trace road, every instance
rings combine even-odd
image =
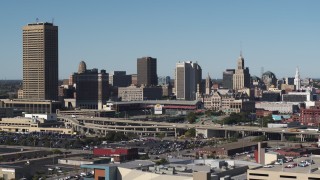
[[[316,131],[311,131],[301,130],[298,132],[292,132],[285,128],[264,128],[266,127],[261,128],[256,126],[230,126],[226,125],[222,126],[219,124],[206,125],[179,123],[158,122],[146,121],[135,121],[122,118],[113,118],[91,117],[92,118],[86,117],[81,117],[73,118],[66,116],[57,116],[66,120],[72,124],[83,127],[102,130],[119,131],[130,131],[127,129],[140,128],[154,128],[183,129],[187,129],[194,128],[201,129],[216,130],[235,131],[242,132],[240,131],[260,132],[286,134],[292,134],[315,135],[320,135],[320,133]],[[118,125],[118,123],[125,124],[127,125]],[[79,122],[85,122],[84,124],[80,124]]]

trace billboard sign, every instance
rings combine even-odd
[[[162,114],[163,112],[163,106],[159,104],[156,104],[154,107],[154,114]]]

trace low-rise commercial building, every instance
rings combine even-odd
[[[154,100],[161,99],[162,97],[162,87],[147,87],[143,86],[139,87],[135,86],[130,86],[128,87],[119,87],[118,90],[118,98],[120,98],[122,102],[123,101],[135,101],[150,100]]]
[[[20,111],[27,113],[31,113],[38,114],[48,113],[50,114],[55,113],[57,109],[61,109],[62,105],[61,102],[57,101],[45,100],[38,100],[18,99],[12,99],[14,100],[9,99],[5,99],[0,101],[0,107],[9,108],[13,108]]]
[[[301,124],[305,125],[314,126],[318,126],[320,122],[320,109],[301,109],[300,112],[300,120],[299,120]]]
[[[17,133],[21,133],[42,132],[47,132],[65,134],[72,134],[73,132],[72,127],[68,128],[64,127],[61,123],[53,122],[46,121],[45,119],[38,118],[15,117],[17,118],[2,118],[0,121],[0,131],[10,132]]]
[[[256,102],[255,104],[255,108],[258,109],[262,109],[270,111],[278,111],[280,113],[284,113],[282,114],[288,113],[290,114],[299,112],[299,107],[300,103],[286,102]]]
[[[220,160],[212,159],[200,160],[196,160],[168,159],[170,163],[163,165],[157,166],[154,162],[146,160],[140,160],[117,164],[86,165],[81,165],[81,168],[86,169],[93,169],[94,173],[94,179],[101,179],[110,180],[119,179],[120,176],[122,180],[146,180],[144,179],[161,180],[165,179],[168,180],[217,180],[225,178],[225,179],[239,175],[245,174],[248,168],[250,163],[245,164],[236,162],[232,160]],[[256,167],[257,165],[253,166]]]
[[[93,153],[95,156],[104,157],[112,157],[114,162],[121,162],[129,160],[133,160],[138,158],[138,149],[136,148],[95,148],[93,149]]]
[[[208,156],[218,156],[223,157],[232,156],[236,154],[237,153],[250,152],[255,150],[258,149],[258,142],[235,142],[233,143],[229,143],[223,146],[214,148],[205,148],[198,150],[197,154],[201,157],[205,155]],[[267,147],[267,143],[266,142],[262,142],[261,145],[262,148]]]
[[[312,101],[314,100],[313,95],[311,91],[306,91],[308,92],[290,92],[287,94],[283,94],[282,97],[282,101],[289,102],[299,102]]]

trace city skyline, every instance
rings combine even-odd
[[[320,17],[317,8],[320,3],[316,1],[303,2],[299,1],[273,1],[263,2],[251,1],[233,2],[205,1],[199,2],[185,1],[181,2],[177,1],[173,2],[169,1],[153,2],[144,1],[123,3],[119,2],[109,2],[85,3],[85,1],[76,1],[78,6],[74,7],[74,1],[62,2],[48,2],[34,1],[34,3],[13,1],[2,1],[0,8],[0,17],[3,29],[1,34],[0,49],[1,49],[0,58],[3,63],[0,70],[0,79],[22,79],[22,38],[21,34],[23,25],[35,22],[38,17],[40,22],[52,22],[59,27],[59,79],[67,79],[70,74],[76,71],[79,62],[83,60],[89,63],[91,68],[104,69],[108,72],[125,70],[129,74],[136,74],[136,59],[145,56],[157,58],[158,76],[170,75],[173,80],[175,64],[180,61],[191,61],[198,62],[203,69],[203,75],[209,73],[212,79],[221,78],[224,70],[236,68],[236,61],[241,51],[252,76],[261,76],[261,66],[266,71],[272,71],[278,78],[287,77],[294,77],[296,67],[300,68],[301,78],[310,77],[319,78],[316,67],[320,55],[317,51],[320,44],[318,33],[320,29]]]

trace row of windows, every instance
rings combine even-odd
[[[288,179],[297,179],[297,176],[283,175],[278,176],[281,178]],[[249,175],[255,176],[268,177],[269,177],[269,174],[253,173],[249,173]],[[316,177],[308,177],[308,180],[320,180],[320,178]],[[264,179],[249,178],[249,180],[262,180]]]

